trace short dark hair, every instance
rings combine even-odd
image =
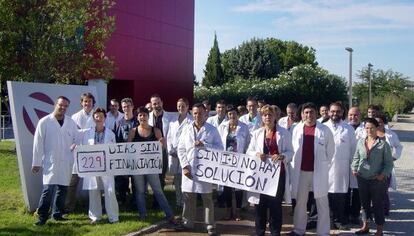
[[[236,107],[231,104],[230,103],[227,107],[226,111],[227,113],[230,112],[235,111],[237,114],[238,111]]]
[[[315,109],[313,110],[317,111],[316,105],[312,102],[307,102],[303,104],[301,109],[301,113],[303,113],[303,112],[306,108]]]
[[[379,125],[378,121],[374,118],[365,118],[364,120],[365,124],[368,123],[374,124],[375,127],[378,127]]]
[[[220,104],[225,105],[226,105],[226,104],[225,100],[221,99],[222,100],[218,100],[216,103],[216,105]]]
[[[87,93],[83,93],[81,96],[80,102],[82,103],[82,102],[85,98],[92,99],[93,103],[93,107],[94,106],[96,102],[95,98],[92,93],[88,92]]]
[[[97,107],[93,113],[93,115],[94,117],[96,113],[103,113],[105,118],[107,117],[106,112],[107,111],[103,108],[99,107],[98,108]]]
[[[131,103],[129,104],[133,105],[133,100],[132,99],[128,97],[129,98],[124,98],[121,100],[121,104],[124,103]]]
[[[380,107],[376,105],[372,104],[370,104],[367,109],[368,110],[369,109],[373,110],[380,111]]]
[[[332,102],[329,107],[329,110],[331,106],[337,106],[341,108],[341,110],[344,110],[342,103],[343,102],[337,101],[336,102]]]
[[[378,118],[382,120],[384,124],[388,124],[388,120],[385,114],[383,113],[378,114],[375,118]]]
[[[56,104],[59,99],[66,100],[70,105],[70,100],[66,97],[64,96],[58,96],[57,100],[56,98]]]
[[[141,106],[137,108],[136,111],[137,115],[140,113],[147,113],[145,114],[149,115],[149,111],[145,106]]]
[[[255,102],[257,103],[257,99],[255,97],[251,96],[250,96],[246,99],[246,103],[250,101]]]
[[[202,109],[206,110],[206,107],[201,103],[196,103],[191,107],[194,108],[204,108]]]
[[[119,103],[119,101],[115,98],[114,98],[110,100],[110,102],[114,102]]]
[[[156,93],[154,94],[152,94],[150,98],[150,99],[155,98],[160,98],[158,99],[162,100],[160,95]]]

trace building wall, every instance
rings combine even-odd
[[[135,107],[146,104],[152,94],[157,93],[161,95],[166,110],[176,111],[176,100],[180,97],[186,97],[191,101],[193,97],[193,72],[194,38],[194,0],[118,0],[113,10],[116,20],[116,29],[107,45],[107,54],[114,57],[116,67],[115,78],[108,85],[108,101],[113,98],[133,97]]]

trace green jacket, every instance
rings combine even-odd
[[[387,177],[389,176],[393,168],[393,162],[390,145],[385,141],[377,138],[370,152],[369,158],[367,160],[367,153],[365,145],[365,139],[359,139],[356,150],[351,166],[352,171],[358,172],[358,175],[366,179],[374,179],[376,175],[382,174]]]

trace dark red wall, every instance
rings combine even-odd
[[[176,100],[180,97],[185,97],[192,101],[193,95],[193,65],[194,43],[194,0],[118,0],[112,12],[116,17],[116,29],[111,39],[107,45],[107,54],[114,57],[117,69],[115,73],[115,78],[108,84],[108,101],[112,98],[132,97],[136,107],[147,103],[152,94],[157,93],[161,95],[165,110],[176,111]]]

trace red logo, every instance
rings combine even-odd
[[[36,127],[37,122],[43,117],[52,112],[50,111],[45,111],[35,107],[38,103],[42,104],[46,104],[54,106],[54,103],[52,99],[47,95],[43,93],[39,92],[36,92],[31,94],[30,93],[29,97],[33,98],[35,101],[29,104],[25,104],[25,106],[23,106],[23,119],[26,126],[29,131],[34,135]],[[37,119],[34,123],[29,113],[30,112],[34,112],[36,116]],[[28,107],[26,110],[26,106]],[[31,105],[31,110],[30,108]]]

